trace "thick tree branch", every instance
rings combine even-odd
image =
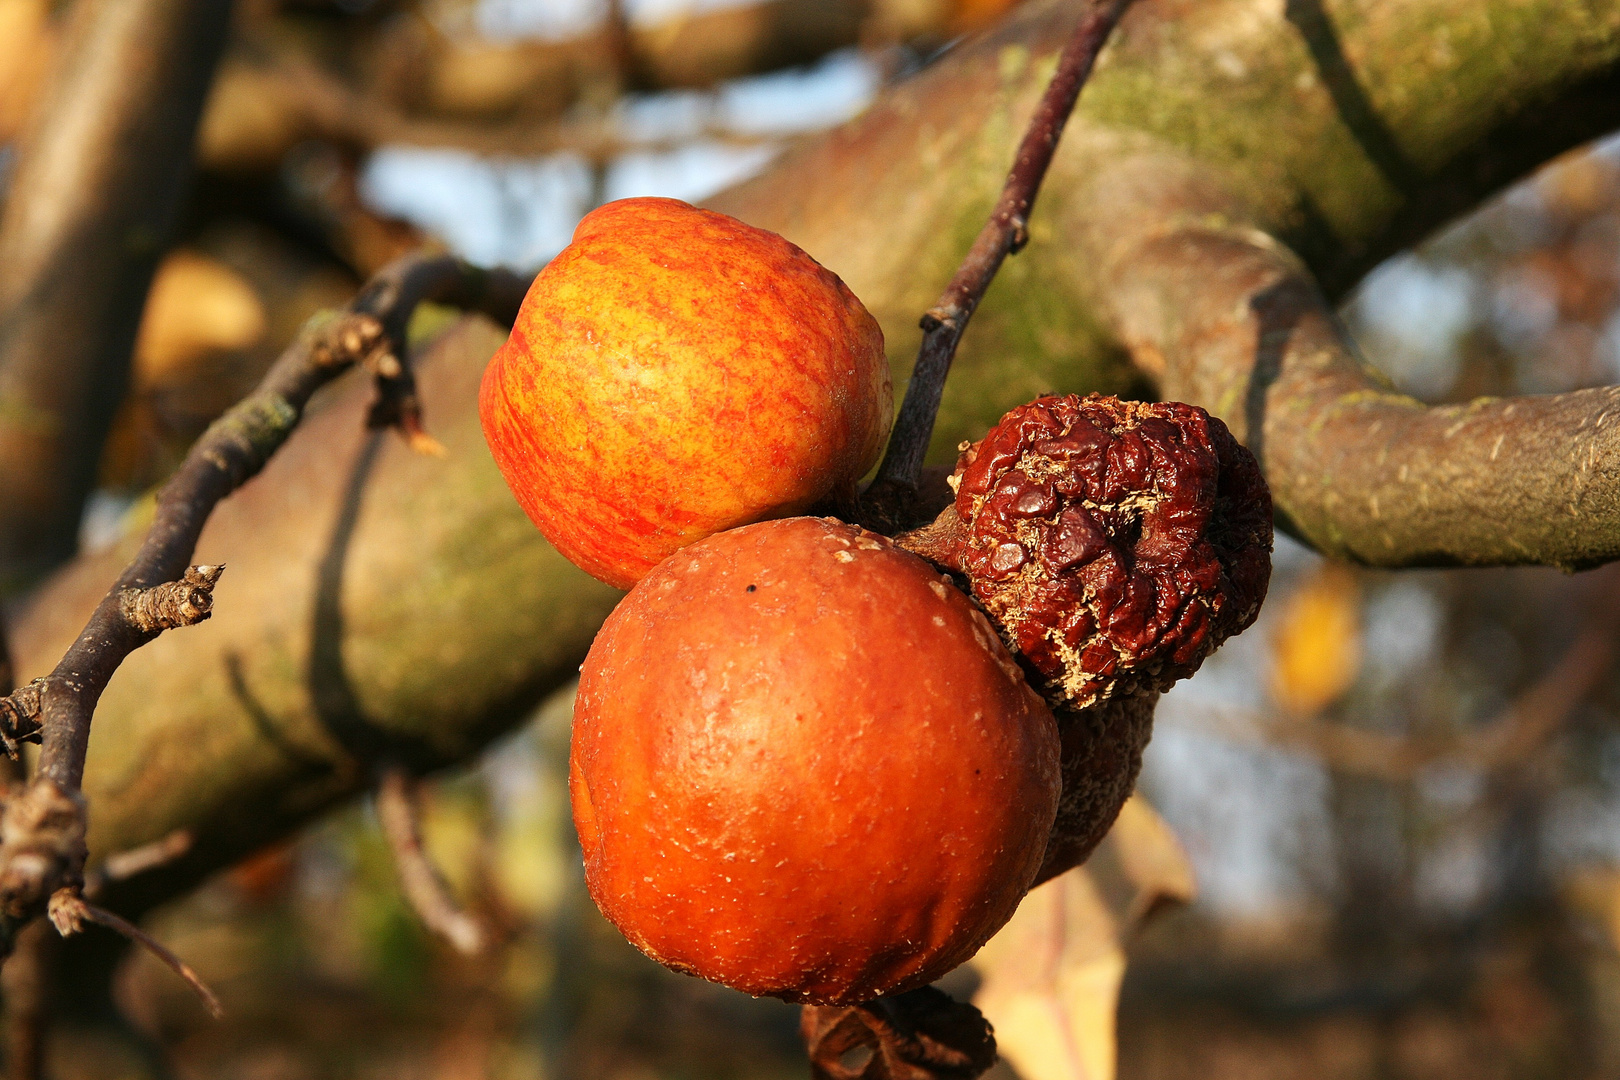
[[[0,221],[0,417],[0,580],[41,569],[73,552],[83,502],[93,484],[100,448],[128,378],[129,360],[147,287],[179,209],[189,172],[196,125],[230,19],[231,0],[82,0],[76,7],[54,83],[28,130]]]
[[[1219,414],[1260,458],[1284,524],[1323,553],[1377,566],[1548,564],[1577,570],[1620,558],[1620,473],[1611,464],[1620,454],[1620,388],[1593,389],[1552,396],[1481,400],[1431,408],[1396,391],[1365,363],[1300,261],[1264,234],[1245,228],[1229,205],[1222,228],[1189,221],[1145,229],[1138,242],[1118,244],[1108,279],[1110,307],[1124,339],[1167,397],[1196,402]],[[1104,206],[1145,224],[1152,188],[1176,171],[1157,161],[1124,168],[1112,190],[1129,194]]]

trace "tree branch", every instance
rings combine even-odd
[[[473,956],[482,951],[485,935],[482,926],[455,903],[443,879],[423,849],[419,830],[419,812],[413,778],[399,765],[391,765],[383,768],[378,785],[376,803],[378,819],[391,850],[405,897],[424,925],[464,955]]]
[[[14,694],[6,712],[23,715],[37,692],[40,753],[35,778],[22,795],[8,802],[0,829],[0,907],[14,919],[37,914],[51,894],[81,887],[85,854],[83,800],[79,794],[94,711],[106,685],[126,657],[166,629],[205,620],[212,610],[212,590],[224,566],[188,566],[203,528],[218,503],[259,472],[296,427],[313,392],[352,365],[372,367],[387,418],[401,422],[408,437],[420,437],[413,382],[403,362],[406,323],[420,301],[437,300],[511,319],[525,283],[506,272],[485,272],[447,256],[411,256],[397,261],[374,277],[340,316],[320,318],[284,353],[253,393],[215,422],[198,441],[158,497],[155,516],[142,545],[53,671],[19,704]]]
[[[259,477],[213,513],[194,562],[230,561],[229,596],[198,631],[161,637],[129,657],[103,695],[83,789],[97,810],[88,843],[96,854],[133,848],[185,827],[197,837],[185,857],[131,881],[109,885],[102,903],[127,915],[167,899],[372,785],[379,760],[402,760],[414,773],[468,759],[570,679],[618,594],[566,564],[523,517],[484,450],[474,404],[483,367],[503,335],[472,319],[446,331],[412,368],[449,457],[424,458],[361,431],[371,391],[357,379],[338,387]],[[1234,190],[1253,221],[1274,235],[1306,236],[1299,207],[1331,208],[1321,235],[1362,260],[1390,244],[1401,208],[1359,161],[1282,6],[1261,18],[1250,0],[1211,0],[1197,5],[1134,4],[1098,65],[1045,182],[1028,249],[1001,269],[960,346],[933,443],[943,459],[1014,405],[1043,390],[1129,389],[1133,377],[1103,300],[1110,209],[1095,193],[1111,162],[1155,150],[1223,195],[1192,205],[1149,206],[1162,229],[1231,211]],[[1015,146],[1082,11],[1071,3],[1031,0],[1009,24],[896,87],[858,121],[790,153],[766,175],[727,197],[720,208],[785,234],[839,274],[879,317],[902,376],[921,338],[915,320],[950,277],[993,206]],[[1401,85],[1400,109],[1373,100],[1399,145],[1419,148],[1420,191],[1475,200],[1512,173],[1463,169],[1507,139],[1547,154],[1608,123],[1620,93],[1587,96],[1616,71],[1620,26],[1557,0],[1490,0],[1491,20],[1466,17],[1479,34],[1452,34],[1449,67],[1434,66],[1433,34],[1464,17],[1453,0],[1368,5],[1340,31],[1346,56],[1374,58],[1366,86]],[[49,672],[133,551],[133,541],[70,565],[15,616],[13,642],[23,680]],[[1230,52],[1266,92],[1246,94],[1221,65]],[[1586,102],[1552,135],[1532,122]],[[1438,221],[1431,203],[1403,227]],[[1204,157],[1170,144],[1179,131]]]
[[[1140,240],[1114,247],[1107,299],[1122,336],[1166,397],[1200,403],[1221,417],[1260,459],[1284,525],[1323,553],[1374,566],[1551,564],[1573,571],[1620,558],[1620,474],[1610,465],[1620,454],[1620,388],[1610,387],[1549,396],[1481,400],[1432,408],[1397,392],[1362,359],[1298,258],[1230,213],[1223,228],[1190,223],[1145,231]],[[1117,188],[1134,206],[1107,205],[1107,209],[1145,223],[1144,196],[1157,183],[1145,163]],[[1151,166],[1155,179],[1171,173],[1158,161]]]

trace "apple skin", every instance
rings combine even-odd
[[[665,965],[748,992],[816,1004],[847,1004],[929,983],[967,959],[1010,917],[1043,860],[1061,787],[1057,724],[983,616],[940,572],[883,537],[828,519],[796,518],[762,523],[712,536],[669,558],[638,584],[606,621],[582,668],[571,746],[570,791],[591,894],[605,915],[640,949]]]
[[[667,555],[704,536],[742,524],[801,513],[828,495],[845,495],[875,462],[892,421],[892,389],[879,325],[837,277],[780,236],[672,199],[637,198],[608,203],[583,218],[570,245],[534,279],[508,340],[488,366],[480,391],[480,412],[487,441],[506,480],[528,515],[565,556],[600,580],[627,589]]]

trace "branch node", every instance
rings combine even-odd
[[[41,738],[43,678],[37,678],[0,700],[0,747],[12,761],[18,760],[20,743],[39,742]]]
[[[1010,222],[1011,230],[1008,241],[1008,254],[1017,254],[1028,244],[1030,237],[1027,220],[1023,215],[1019,215]]]
[[[310,346],[309,359],[314,366],[322,368],[343,367],[364,362],[379,346],[386,351],[387,347],[384,324],[373,315],[354,312],[345,312],[318,329]]]
[[[128,623],[145,634],[156,634],[168,629],[195,624],[211,617],[213,590],[225,568],[224,564],[191,566],[179,581],[169,582],[148,588],[125,590],[120,597],[120,609]]]
[[[65,886],[79,886],[86,857],[84,799],[78,792],[66,790],[48,778],[38,778],[20,791],[7,792],[0,816],[0,913],[22,920],[37,913],[48,897]]]

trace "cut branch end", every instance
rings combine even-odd
[[[121,611],[130,624],[143,633],[156,634],[168,629],[195,624],[211,617],[213,590],[225,568],[224,564],[191,566],[179,581],[170,582],[144,589],[125,590],[120,597]]]

